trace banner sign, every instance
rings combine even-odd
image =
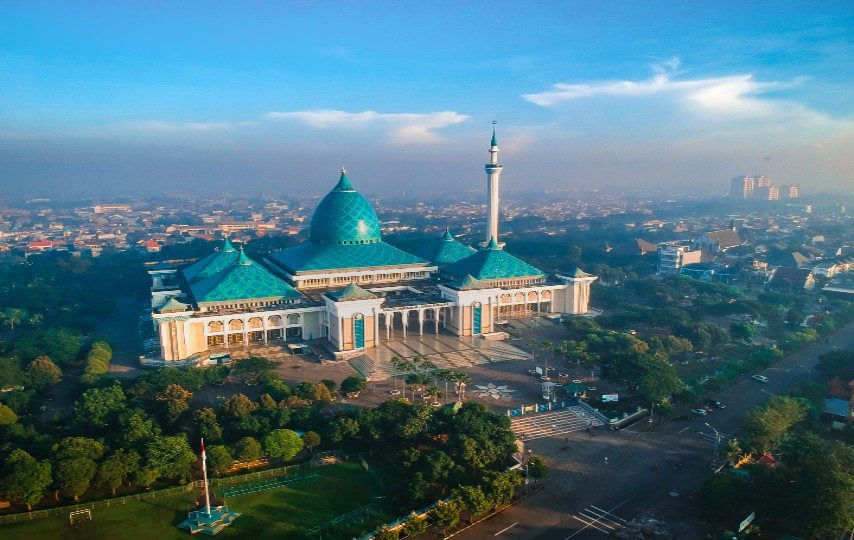
[[[618,394],[603,394],[601,397],[601,401],[604,402],[618,402]]]

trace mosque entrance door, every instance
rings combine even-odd
[[[298,340],[302,339],[303,334],[301,325],[296,327],[290,327],[286,328],[286,340]]]

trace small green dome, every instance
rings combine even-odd
[[[345,245],[377,243],[381,241],[381,229],[376,213],[368,201],[352,187],[346,175],[346,171],[342,169],[339,181],[335,188],[321,200],[314,212],[311,222],[309,238],[312,243]]]

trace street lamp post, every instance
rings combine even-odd
[[[808,375],[808,379],[811,383],[811,376],[812,370],[811,370],[803,365],[799,364],[797,366],[807,371]]]
[[[718,452],[718,448],[721,438],[720,432],[715,428],[708,423],[706,421],[705,425],[713,430],[715,434],[714,450],[714,454],[713,457],[716,457]]]

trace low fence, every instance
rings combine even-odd
[[[508,417],[523,416],[526,414],[531,414],[540,412],[556,410],[575,405],[578,403],[570,400],[569,402],[552,403],[552,402],[538,404],[526,405],[516,409],[507,409],[506,414]]]
[[[0,524],[6,524],[58,516],[66,516],[71,512],[82,510],[91,510],[123,505],[132,502],[136,502],[189,492],[195,488],[195,482],[181,486],[120,497],[95,501],[73,505],[53,508],[22,513],[18,513],[0,516]]]
[[[189,492],[196,488],[203,488],[203,480],[197,480],[185,485],[140,493],[136,494],[67,506],[57,507],[29,512],[4,515],[0,515],[0,525],[58,516],[66,516],[69,512],[86,509],[91,510],[115,506]],[[333,452],[327,452],[314,456],[311,462],[265,470],[231,477],[215,478],[208,479],[210,488],[220,488],[255,480],[260,480],[291,475],[354,458],[354,456],[340,456]]]

